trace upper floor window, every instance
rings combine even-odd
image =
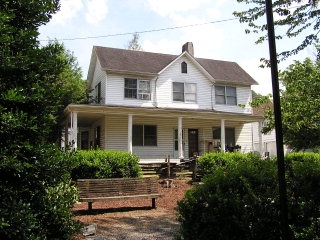
[[[125,81],[124,88],[124,92],[125,98],[140,99],[145,100],[149,100],[151,99],[150,88],[150,81],[148,80],[142,80],[131,78],[125,78],[124,81]]]
[[[237,105],[236,87],[222,86],[215,86],[215,94],[216,104]]]
[[[181,73],[187,73],[187,63],[186,62],[182,62],[181,65]]]
[[[173,82],[173,101],[190,102],[196,102],[196,84],[194,83],[185,83]]]
[[[132,142],[134,146],[157,146],[157,126],[153,125],[133,125],[132,132]]]
[[[97,103],[101,103],[101,82],[99,82],[95,87],[95,102]]]

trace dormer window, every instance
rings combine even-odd
[[[186,62],[182,62],[181,65],[181,73],[187,73],[187,63]]]

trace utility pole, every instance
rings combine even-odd
[[[268,32],[269,48],[270,57],[271,71],[273,94],[274,113],[275,123],[276,138],[277,154],[278,176],[279,186],[280,211],[281,223],[281,232],[282,240],[289,240],[288,214],[287,197],[286,183],[285,174],[284,153],[283,146],[283,134],[282,129],[281,110],[280,99],[279,82],[278,75],[277,58],[275,38],[274,25],[272,4],[272,0],[266,0],[266,12]]]

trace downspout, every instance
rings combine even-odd
[[[214,85],[214,81],[211,86],[211,109],[214,110],[213,96]]]
[[[153,102],[154,107],[157,107],[158,106],[157,101],[157,81],[159,77],[157,76],[155,80],[155,90],[154,103]]]

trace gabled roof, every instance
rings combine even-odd
[[[139,74],[156,75],[173,61],[181,55],[175,55],[137,51],[113,48],[97,46],[93,46],[92,58],[95,53],[101,65],[102,70],[114,72],[121,72],[135,74]],[[216,60],[200,58],[194,58],[203,68],[208,73],[209,73],[216,82],[223,82],[232,84],[247,85],[253,85],[258,83],[236,63],[232,62]],[[88,80],[93,72],[93,62],[91,61],[88,76]]]

